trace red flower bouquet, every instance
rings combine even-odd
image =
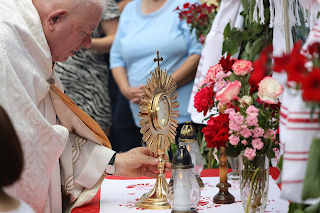
[[[186,20],[187,24],[189,24],[191,28],[190,30],[191,32],[194,28],[195,30],[196,36],[199,42],[200,41],[203,45],[206,36],[209,32],[212,24],[212,22],[217,12],[216,10],[216,6],[212,4],[209,6],[205,3],[201,4],[195,3],[196,4],[185,3],[181,10],[178,5],[178,7],[173,11],[178,11],[180,20]]]

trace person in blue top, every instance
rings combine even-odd
[[[150,77],[150,71],[154,71],[157,66],[153,61],[158,50],[163,60],[160,64],[161,68],[167,70],[177,84],[178,100],[180,105],[178,109],[180,113],[178,123],[182,126],[185,121],[190,121],[191,117],[187,110],[190,95],[192,91],[193,82],[201,52],[201,45],[197,40],[194,32],[190,34],[190,28],[185,21],[180,21],[178,13],[174,9],[184,4],[188,0],[135,0],[128,3],[124,9],[121,15],[118,27],[110,53],[110,65],[114,79],[118,85],[121,92],[130,102],[130,108],[136,125],[139,126],[140,117],[138,117],[140,97],[143,93],[141,87],[146,84],[146,79]],[[192,4],[199,1],[193,0],[188,2]]]

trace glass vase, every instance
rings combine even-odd
[[[269,182],[269,160],[265,154],[254,158],[252,161],[248,160],[244,155],[243,151],[239,156],[240,185],[240,189],[241,201],[245,210],[245,213],[260,213],[265,212],[266,207],[268,198]]]
[[[228,179],[231,180],[239,180],[239,162],[238,157],[228,157],[228,162],[232,169],[232,171],[228,173]]]

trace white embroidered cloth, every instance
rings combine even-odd
[[[320,127],[317,118],[320,112],[315,112],[312,119],[310,119],[310,111],[306,104],[303,100],[300,92],[297,92],[291,89],[285,89],[281,108],[280,123],[280,143],[284,144],[283,167],[281,178],[282,186],[282,197],[296,203],[303,203],[301,197],[305,176],[309,151],[312,140],[320,131]],[[316,41],[320,42],[320,19],[319,19],[310,33],[308,38],[303,48],[302,52],[306,52],[308,46]],[[307,200],[306,203],[311,204],[317,202],[319,199]]]
[[[101,187],[100,209],[100,213],[113,213],[124,212],[128,213],[133,212],[155,212],[155,210],[149,210],[138,208],[135,205],[138,199],[145,193],[151,190],[155,183],[155,179],[121,180],[113,180],[105,179]],[[209,213],[213,212],[218,213],[235,212],[237,213],[244,212],[240,197],[240,192],[239,188],[240,184],[239,181],[230,181],[232,186],[228,191],[235,196],[235,203],[227,205],[218,205],[213,203],[213,196],[220,190],[215,186],[219,181],[219,177],[202,177],[205,187],[206,188],[201,189],[201,198],[198,207],[198,212],[205,213]],[[287,201],[280,198],[280,190],[270,175],[269,196],[266,211],[264,212],[273,213],[287,212],[289,203]],[[158,213],[168,213],[172,211],[169,209],[167,210],[157,210]]]
[[[188,112],[191,113],[191,117],[192,121],[196,123],[201,124],[204,118],[203,113],[199,113],[194,107],[194,97],[198,90],[198,85],[206,76],[208,69],[218,63],[222,56],[222,46],[224,39],[223,32],[226,25],[230,22],[231,28],[236,27],[242,30],[243,26],[243,17],[239,13],[243,10],[241,5],[240,0],[222,0],[220,5],[219,10],[214,20],[210,31],[206,38],[205,44],[203,48],[197,71],[190,99],[188,108]],[[238,58],[237,55],[232,57]],[[211,111],[215,112],[215,108]],[[210,110],[207,114],[210,115]]]

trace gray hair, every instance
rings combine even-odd
[[[64,6],[66,5],[70,8],[74,9],[75,12],[77,12],[78,5],[79,6],[87,6],[91,4],[95,4],[103,8],[102,9],[104,12],[107,8],[108,0],[44,0],[44,3],[45,1],[47,5],[50,5],[54,7],[60,7],[64,5]]]

